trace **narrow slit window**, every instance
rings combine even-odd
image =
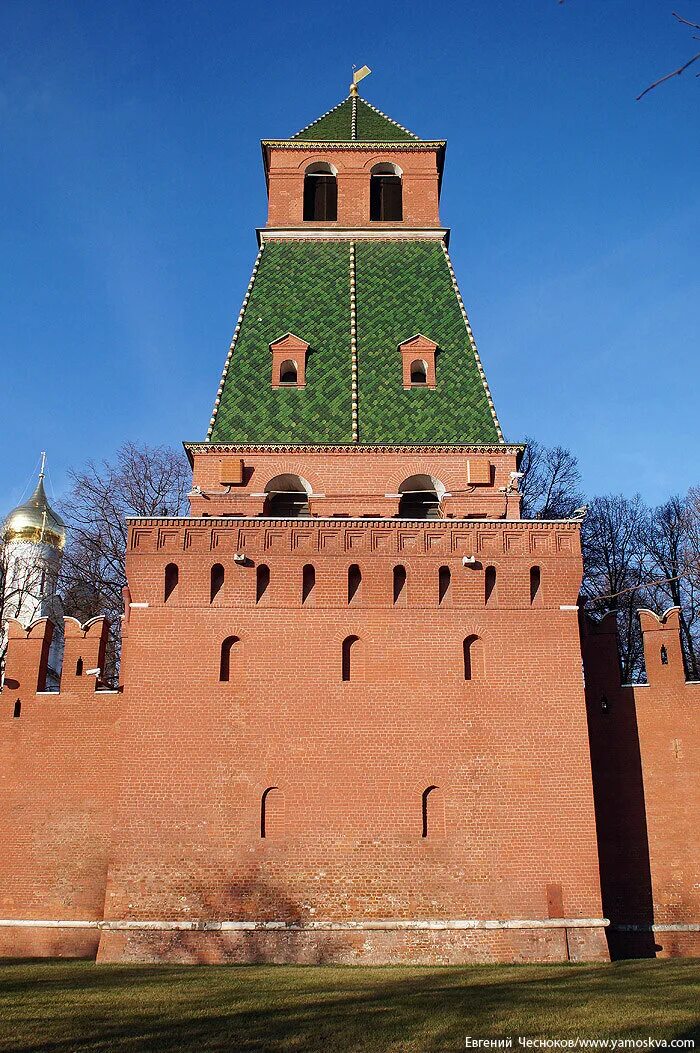
[[[302,579],[302,605],[313,605],[314,599],[316,580],[316,574],[315,567],[311,564],[303,566]]]
[[[165,567],[164,580],[164,601],[167,602],[173,597],[176,592],[179,580],[179,569],[176,563],[170,563]]]
[[[270,569],[268,565],[260,564],[256,569],[256,603],[260,604],[263,600],[267,592],[270,582]]]
[[[407,599],[407,591],[406,587],[407,577],[407,572],[405,566],[401,565],[396,565],[393,570],[393,602],[395,606],[405,606]]]
[[[362,661],[363,657],[361,640],[356,635],[352,635],[345,638],[342,644],[342,678],[343,682],[348,682],[362,679]]]
[[[662,644],[660,651],[660,657],[662,665],[668,665],[668,654],[666,646]]]
[[[261,796],[260,818],[260,837],[274,839],[283,835],[285,828],[286,812],[284,792],[278,786],[271,786],[266,789]]]
[[[445,824],[443,796],[438,786],[432,785],[423,790],[421,802],[422,838],[432,838],[444,836]]]
[[[13,717],[15,719],[19,719],[21,715],[21,702],[22,701],[18,700],[14,702]]]
[[[497,579],[496,568],[493,566],[487,566],[485,570],[484,587],[484,597],[486,606],[495,606],[497,601],[497,593],[496,589]]]
[[[220,682],[228,682],[233,678],[235,673],[236,655],[240,641],[236,636],[232,636],[225,639],[221,645],[219,678]]]
[[[75,674],[77,678],[83,676],[84,663],[82,657],[79,657],[76,662]]]
[[[442,566],[439,568],[438,583],[438,599],[439,605],[444,606],[449,605],[451,597],[451,572],[449,566]]]
[[[463,640],[463,675],[465,681],[477,680],[482,678],[484,671],[483,642],[477,635],[471,635]]]
[[[362,574],[358,565],[354,564],[348,568],[348,604],[359,603],[361,596]]]
[[[541,571],[539,566],[534,566],[530,568],[530,602],[531,606],[540,606],[542,601],[541,590]]]
[[[223,565],[217,563],[212,566],[210,576],[210,602],[213,602],[223,587],[225,576],[225,571]]]

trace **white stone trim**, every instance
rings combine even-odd
[[[469,341],[484,388],[491,413],[500,441],[504,443],[504,436],[496,412],[494,403],[492,398],[483,366],[481,362],[477,347],[463,300],[459,288],[454,270],[446,244],[443,241],[442,246],[452,280],[453,287],[465,324]]]
[[[351,399],[352,437],[353,443],[359,443],[358,396],[358,360],[357,327],[356,273],[355,242],[351,239],[350,244],[350,338],[351,360]]]
[[[250,298],[264,248],[264,244],[261,244],[254,264],[250,281],[246,291],[224,366],[219,386],[217,392],[207,434],[207,441],[212,433],[229,367],[241,328],[245,312]]]
[[[560,611],[579,611],[579,606],[577,605],[560,605]]]
[[[144,609],[149,607],[149,602],[130,602],[129,607],[133,609]]]
[[[426,151],[433,152],[446,147],[446,140],[389,140],[385,141],[355,140],[302,140],[294,138],[290,139],[261,139],[261,147],[266,148],[275,148],[312,151],[345,150],[390,151],[394,152],[409,151]]]
[[[106,931],[280,931],[408,931],[550,929],[591,928],[606,927],[611,923],[605,918],[555,918],[551,919],[432,919],[428,920],[396,919],[329,921],[312,920],[304,922],[247,920],[243,921],[169,920],[59,920],[37,919],[0,919],[0,927],[13,928],[92,929]]]
[[[275,227],[256,228],[259,244],[274,240],[394,240],[400,241],[433,240],[445,241],[449,235],[449,228],[415,228],[386,225],[374,228],[314,227]]]

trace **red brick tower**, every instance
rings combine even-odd
[[[258,231],[259,251],[227,358],[206,442],[186,445],[194,470],[190,517],[130,521],[121,718],[110,757],[119,761],[99,960],[451,962],[479,959],[593,959],[606,957],[576,605],[581,573],[579,526],[573,521],[522,522],[516,483],[521,446],[505,444],[451,264],[438,210],[445,143],[419,139],[352,92],[344,101],[292,138],[262,142],[269,197],[268,225]]]
[[[341,104],[290,139],[262,142],[269,197],[268,220],[223,373],[206,442],[186,444],[194,472],[190,519],[137,520],[130,523],[126,710],[123,726],[124,774],[109,867],[105,918],[134,925],[102,932],[101,959],[452,961],[474,958],[605,957],[576,606],[581,570],[577,524],[522,521],[514,478],[521,446],[505,445],[452,268],[438,209],[445,143],[421,140],[352,93]]]

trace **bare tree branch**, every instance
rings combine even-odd
[[[687,62],[677,69],[660,78],[647,87],[641,94],[636,97],[636,101],[640,101],[644,96],[660,85],[672,78],[680,75],[690,66],[700,58],[700,51]]]

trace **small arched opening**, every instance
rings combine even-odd
[[[542,606],[541,576],[541,570],[539,566],[534,566],[530,568],[530,602],[531,606]]]
[[[279,381],[281,385],[288,385],[292,386],[298,384],[298,367],[295,361],[289,359],[283,361],[280,366],[280,374]]]
[[[81,656],[76,660],[75,677],[82,677],[84,668],[84,662]]]
[[[240,639],[235,636],[230,636],[222,642],[220,654],[220,659],[219,682],[228,682],[234,678],[235,670],[235,657],[240,645]]]
[[[435,838],[444,836],[445,826],[444,801],[443,795],[439,787],[435,785],[430,785],[423,791],[421,802],[422,838]]]
[[[286,804],[284,792],[278,786],[272,786],[265,789],[261,797],[260,822],[260,838],[276,839],[284,834],[286,817]]]
[[[407,572],[405,566],[398,565],[393,568],[393,604],[396,606],[405,606],[407,601],[407,591],[406,587],[407,577]]]
[[[440,518],[440,501],[445,492],[444,486],[434,477],[424,474],[417,474],[408,478],[400,485],[399,490],[400,497],[398,514],[400,518],[417,519],[435,519]]]
[[[427,385],[428,379],[428,367],[427,362],[421,359],[417,359],[411,362],[410,369],[410,381],[412,386],[423,386]]]
[[[310,606],[314,604],[316,579],[316,573],[314,565],[308,564],[303,567],[302,576],[302,605]]]
[[[471,635],[463,640],[463,676],[465,681],[478,680],[483,678],[484,672],[484,665],[483,642],[477,635]]]
[[[396,165],[387,161],[373,165],[370,174],[370,221],[401,221],[403,217],[402,198],[402,170]]]
[[[164,576],[164,601],[167,602],[175,595],[179,581],[179,569],[176,563],[168,563],[165,569]]]
[[[210,603],[212,603],[220,592],[223,586],[225,578],[225,571],[223,565],[217,563],[212,566],[210,574]]]
[[[362,574],[360,568],[357,564],[353,564],[348,569],[348,579],[347,586],[348,604],[359,603],[361,598]]]
[[[484,585],[484,598],[485,606],[495,606],[497,602],[497,593],[496,589],[497,583],[497,575],[495,566],[488,566],[485,568]]]
[[[260,604],[264,599],[270,583],[270,569],[268,565],[264,564],[259,564],[256,569],[256,604]]]
[[[326,162],[316,162],[311,164],[306,168],[304,176],[303,205],[303,221],[337,221],[337,171],[334,166]]]
[[[342,647],[342,682],[359,681],[364,679],[364,654],[362,641],[355,635],[350,635],[343,640]]]
[[[449,605],[451,597],[451,572],[449,566],[442,566],[439,568],[438,581],[438,605],[445,606]]]
[[[266,514],[273,517],[289,518],[309,515],[309,503],[308,498],[311,488],[301,477],[290,474],[275,476],[267,485],[265,491],[267,496],[265,510]]]

